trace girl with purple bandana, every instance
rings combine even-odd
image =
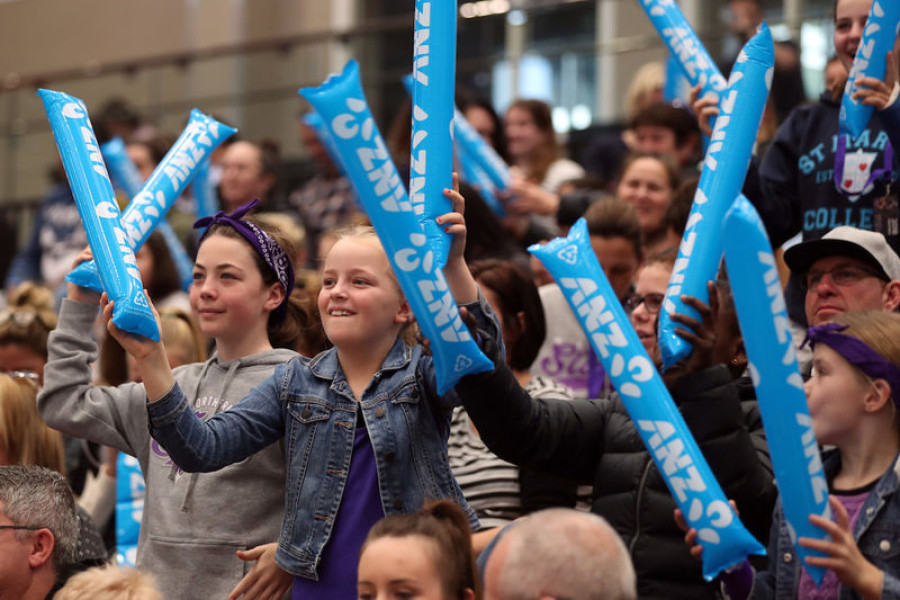
[[[281,444],[274,444],[245,461],[208,475],[187,474],[177,467],[166,451],[150,437],[145,384],[131,383],[113,387],[91,385],[91,363],[97,358],[97,345],[91,334],[98,310],[99,294],[69,283],[68,296],[63,302],[58,328],[50,336],[44,388],[38,400],[40,413],[49,425],[69,434],[104,444],[137,457],[147,485],[136,560],[138,567],[154,574],[166,599],[221,598],[239,595],[281,597],[290,587],[291,577],[276,565],[274,557],[284,509],[285,456]],[[184,390],[190,412],[204,419],[233,408],[250,390],[271,375],[277,366],[295,357],[304,315],[295,300],[290,299],[294,272],[289,258],[297,255],[279,233],[243,217],[256,204],[252,202],[230,215],[221,213],[197,223],[207,229],[200,242],[190,293],[190,306],[201,331],[216,342],[216,353],[206,362],[186,365],[169,372]],[[90,251],[84,251],[77,262],[90,259]]]
[[[109,329],[141,366],[149,401],[150,431],[180,467],[191,472],[213,471],[245,459],[283,439],[288,465],[285,483],[285,514],[275,560],[294,577],[292,592],[293,599],[343,600],[356,597],[356,564],[367,530],[385,515],[413,513],[432,499],[449,498],[463,507],[473,529],[479,525],[450,470],[446,449],[452,407],[461,402],[454,391],[437,394],[434,364],[421,345],[409,345],[403,336],[412,314],[376,232],[370,227],[347,230],[334,244],[324,260],[318,304],[324,330],[334,347],[309,359],[300,357],[280,366],[236,406],[203,422],[189,408],[181,388],[166,368],[157,343],[118,332],[113,326]],[[464,260],[466,228],[462,214],[463,198],[456,190],[444,190],[456,211],[438,217],[437,222],[453,239],[444,272],[446,283],[458,304],[475,317],[479,329],[498,337],[499,329]]]
[[[809,521],[827,531],[831,540],[800,538],[799,545],[822,552],[823,557],[807,557],[807,563],[828,569],[821,587],[817,587],[794,553],[792,534],[778,504],[776,508],[770,541],[768,570],[755,574],[747,561],[723,577],[725,590],[731,599],[766,598],[812,600],[863,598],[900,598],[900,493],[900,416],[900,313],[864,312],[841,315],[832,322],[809,328],[807,339],[814,351],[813,374],[805,386],[813,430],[820,445],[835,447],[823,455],[833,521],[813,514]],[[685,538],[692,546],[697,538],[692,529]]]

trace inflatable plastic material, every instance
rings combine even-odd
[[[190,182],[200,164],[226,139],[237,131],[194,109],[191,113],[188,125],[122,214],[121,226],[127,233],[127,242],[133,250],[140,248],[155,227],[163,221],[168,211]],[[84,263],[67,276],[66,280],[98,291],[103,291],[89,263]],[[182,263],[179,273],[190,260],[180,244],[174,248],[170,246],[177,264]],[[173,231],[169,239],[176,239]]]
[[[790,326],[775,259],[763,225],[756,211],[742,194],[726,215],[723,230],[725,258],[734,300],[750,364],[750,370],[766,432],[777,483],[786,482],[779,489],[785,517],[789,525],[796,551],[804,568],[820,585],[826,569],[807,564],[805,558],[810,555],[825,556],[796,545],[797,537],[824,539],[828,537],[821,528],[811,524],[807,518],[813,513],[831,519],[828,501],[828,488],[803,388],[804,382],[799,371]]]
[[[119,566],[135,567],[136,555],[145,497],[145,482],[136,458],[120,452],[117,459],[116,474],[116,510],[115,514],[116,536],[116,561]]]
[[[383,245],[420,328],[431,343],[439,393],[447,392],[463,375],[492,370],[493,364],[481,352],[459,315],[459,310],[415,213],[411,202],[371,115],[360,83],[358,64],[352,59],[340,75],[332,76],[319,87],[300,90],[301,95],[309,101],[327,124],[350,180]]]
[[[640,0],[640,4],[672,55],[676,58],[691,87],[701,85],[701,97],[712,95],[718,102],[726,86],[726,81],[679,7],[673,0]]]
[[[471,185],[475,187],[480,194],[482,198],[495,214],[501,218],[506,216],[506,212],[502,202],[495,194],[493,184],[487,174],[469,154],[465,150],[461,145],[457,144],[456,147],[459,167],[462,173],[462,178]]]
[[[462,113],[456,108],[454,115],[454,133],[456,142],[464,151],[488,176],[497,191],[505,191],[509,186],[511,179],[509,167],[499,155],[480,135],[468,122]]]
[[[426,235],[440,267],[445,265],[451,239],[434,221],[438,216],[450,212],[451,204],[442,191],[452,187],[453,157],[453,143],[452,134],[455,100],[457,9],[457,0],[416,0],[412,84],[413,101],[409,193],[415,213],[421,216]]]
[[[111,183],[84,102],[65,93],[42,89],[37,92],[43,102],[92,252],[99,268],[99,274],[110,299],[115,302],[112,321],[121,330],[141,335],[159,341],[159,331],[145,294],[134,254],[120,220],[120,214]]]
[[[125,145],[121,138],[117,137],[101,145],[101,152],[105,160],[114,183],[131,199],[135,198],[140,192],[143,184],[141,176],[133,162],[127,153]],[[181,242],[165,218],[161,218],[156,227],[163,237],[178,272],[182,289],[186,290],[190,287],[193,277],[193,262],[185,250]],[[91,263],[85,263],[79,270],[89,270],[96,274],[96,266]],[[86,287],[94,287],[94,284],[99,284],[99,278],[96,277],[88,281]],[[138,247],[132,249],[138,251]]]
[[[533,245],[528,250],[540,259],[559,285],[617,391],[672,495],[690,525],[698,531],[698,540],[703,546],[703,575],[709,581],[721,570],[743,561],[748,554],[765,554],[765,549],[745,528],[731,508],[685,422],[617,299],[591,247],[585,219],[580,218],[565,238],[558,238],[545,245]]]
[[[319,141],[325,149],[331,160],[340,173],[344,174],[344,169],[339,155],[335,148],[334,143],[323,120],[316,112],[312,111],[303,115],[302,119],[305,124],[313,130]]]
[[[690,85],[683,73],[680,62],[674,55],[670,54],[665,63],[665,78],[663,90],[663,99],[669,103],[679,103],[687,106],[690,91]]]
[[[714,279],[722,257],[721,224],[725,214],[741,191],[771,85],[774,66],[774,48],[770,30],[764,23],[757,34],[747,42],[736,60],[728,86],[720,102],[720,110],[705,157],[700,179],[674,269],[667,290],[659,321],[659,342],[664,371],[690,354],[690,344],[674,332],[676,324],[670,320],[673,312],[697,317],[697,312],[682,303],[680,298],[683,293],[708,302],[707,282]]]
[[[886,72],[886,54],[893,49],[900,25],[900,3],[896,0],[874,0],[845,86],[839,114],[839,132],[848,134],[854,139],[862,133],[871,118],[874,107],[862,104],[851,97],[858,89],[855,85],[856,79],[867,76],[883,80]]]
[[[192,183],[192,191],[195,201],[197,219],[211,216],[217,213],[220,209],[216,190],[211,179],[210,167],[212,167],[208,159],[198,163]]]

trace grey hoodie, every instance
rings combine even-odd
[[[49,361],[45,367],[44,387],[38,398],[38,409],[48,425],[65,433],[107,445],[137,457],[146,480],[146,493],[136,566],[155,574],[165,599],[225,598],[253,564],[241,561],[234,552],[277,541],[284,512],[285,465],[282,442],[276,443],[243,461],[206,475],[182,473],[149,435],[146,393],[142,384],[105,387],[90,385],[91,364],[97,357],[97,346],[90,333],[98,308],[64,298],[58,326],[49,338]],[[226,362],[214,357],[208,361],[176,368],[173,374],[199,416],[205,419],[240,402],[252,388],[272,374],[276,366],[298,355],[293,351],[278,349]]]

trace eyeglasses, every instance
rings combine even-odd
[[[819,269],[811,270],[800,280],[805,291],[818,286],[821,282],[825,275],[830,275],[832,283],[836,286],[840,287],[844,287],[852,285],[868,277],[874,277],[884,281],[884,276],[880,273],[873,269],[852,265],[842,265],[829,270],[823,270]]]
[[[627,299],[625,305],[626,309],[630,312],[635,311],[639,305],[644,304],[647,311],[651,314],[655,314],[659,312],[662,304],[665,297],[664,294],[654,293],[650,293],[645,295],[634,294]]]
[[[43,527],[28,526],[14,525],[0,525],[0,530],[6,529],[17,530],[23,530],[36,531],[45,528]]]

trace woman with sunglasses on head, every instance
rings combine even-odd
[[[468,376],[457,386],[468,414],[489,449],[514,464],[594,485],[592,511],[607,519],[628,546],[638,579],[638,589],[641,599],[691,600],[717,597],[717,588],[703,580],[700,565],[683,545],[683,535],[672,519],[675,503],[624,406],[616,394],[598,399],[564,401],[531,397],[521,388],[512,372],[499,359],[488,340],[484,349],[495,359],[496,376]],[[709,306],[687,295],[682,298],[702,316],[700,321],[676,313],[672,319],[684,328],[677,330],[694,347],[691,355],[664,375],[664,380],[714,474],[729,497],[737,502],[743,521],[759,539],[766,539],[776,494],[769,455],[750,378],[739,378],[747,363],[728,286],[723,279],[711,290]],[[658,312],[678,252],[674,250],[650,258],[637,277],[636,293],[629,302],[632,321],[652,359],[660,361],[656,341]]]

